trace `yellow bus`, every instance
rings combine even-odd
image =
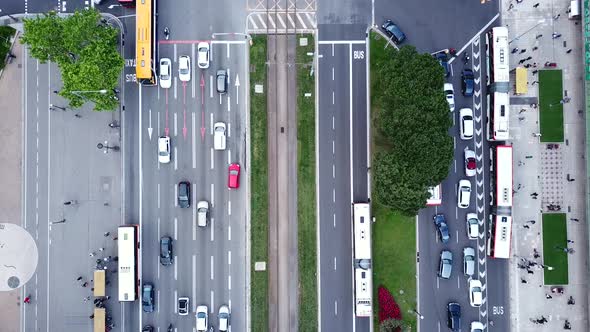
[[[156,0],[138,0],[136,3],[136,79],[139,84],[150,85],[156,85],[155,62],[155,4]]]

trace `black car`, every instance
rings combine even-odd
[[[448,77],[450,75],[450,71],[447,54],[443,52],[440,52],[436,54],[436,58],[439,62],[442,67],[443,67],[445,75],[445,77]]]
[[[464,96],[468,97],[473,96],[474,92],[474,83],[475,85],[473,71],[470,69],[464,69],[462,73],[462,92]]]
[[[154,311],[154,288],[152,284],[150,283],[145,283],[143,284],[142,293],[142,301],[143,311],[147,313],[150,313]]]
[[[448,304],[448,327],[453,331],[459,331],[461,328],[461,307],[458,303],[452,302]]]
[[[190,206],[190,182],[186,181],[183,181],[178,184],[178,205],[182,208],[189,208]]]
[[[218,70],[216,76],[216,88],[218,93],[223,94],[227,92],[228,82],[228,78],[227,71],[225,70]]]
[[[151,325],[147,325],[143,327],[142,332],[153,332],[154,330],[152,326]]]
[[[386,20],[382,25],[382,28],[387,35],[395,42],[393,43],[399,44],[403,42],[406,38],[405,34],[403,33],[399,27],[390,20]]]
[[[172,264],[173,262],[173,252],[172,241],[171,237],[165,236],[161,238],[160,243],[160,261],[162,265],[167,266]]]
[[[450,239],[450,235],[448,227],[445,216],[442,214],[438,214],[434,216],[433,221],[435,225],[437,228],[440,239],[443,244],[444,244],[448,243]]]

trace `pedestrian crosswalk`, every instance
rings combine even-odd
[[[247,20],[247,27],[248,33],[254,34],[259,33],[276,34],[297,32],[298,33],[313,33],[317,26],[316,12],[312,11],[297,11],[269,12],[263,11],[265,12],[253,12],[248,15]]]

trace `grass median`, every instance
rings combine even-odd
[[[314,57],[307,54],[314,52],[315,43],[312,35],[298,36],[296,61],[297,67],[298,148],[298,246],[300,295],[299,300],[299,331],[314,331],[318,330],[317,311],[316,238],[316,214],[315,141],[315,75],[310,75]],[[304,46],[298,45],[301,37],[307,38],[308,45]],[[306,98],[306,92],[312,95]]]
[[[254,262],[268,262],[268,170],[267,147],[267,113],[266,78],[267,40],[266,36],[254,36],[252,45],[250,49],[250,105],[251,173],[251,281],[251,323],[252,331],[268,331],[268,271],[258,272],[254,271]],[[254,90],[256,84],[264,85],[264,93],[258,94]]]
[[[564,142],[563,104],[561,102],[563,98],[563,82],[561,70],[539,70],[539,93],[540,123],[541,142]]]
[[[568,284],[568,254],[563,249],[568,247],[567,236],[566,214],[562,213],[550,213],[542,215],[543,226],[543,261],[545,266],[552,267],[544,269],[544,284],[549,285],[564,285]]]
[[[377,290],[380,285],[387,287],[400,307],[403,320],[413,331],[417,331],[416,315],[412,313],[416,308],[416,265],[415,261],[416,253],[416,231],[415,218],[400,213],[380,204],[373,194],[372,213],[376,220],[372,229],[373,290],[373,312],[374,323],[378,332],[378,318],[379,307]],[[373,124],[379,120],[375,118],[376,111],[380,106],[373,97],[377,89],[384,89],[388,87],[379,84],[380,80],[377,69],[383,61],[388,61],[389,52],[385,49],[386,40],[376,33],[371,32],[370,43],[370,60],[371,88],[373,92],[371,97],[372,119]],[[385,150],[389,148],[388,144],[384,138],[379,136],[379,131],[372,129],[372,153]]]

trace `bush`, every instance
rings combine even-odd
[[[393,296],[387,288],[383,286],[379,286],[378,290],[379,312],[379,322],[381,323],[386,320],[390,319],[401,320],[402,316],[400,309],[398,305],[395,301]]]

